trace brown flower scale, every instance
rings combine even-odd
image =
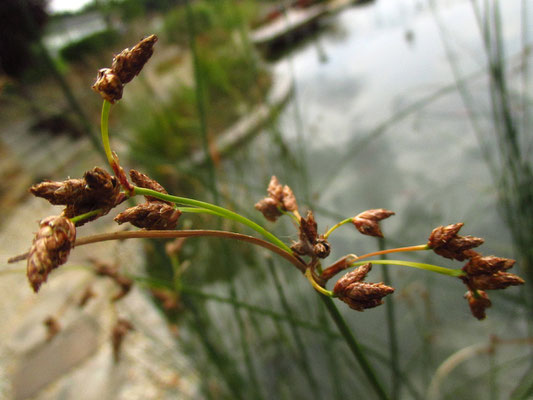
[[[395,214],[394,212],[380,208],[382,209],[373,209],[365,211],[359,214],[352,219],[352,222],[356,228],[359,232],[365,235],[373,236],[383,238],[382,232],[379,226],[379,221],[387,218]]]

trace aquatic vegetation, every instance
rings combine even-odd
[[[503,289],[525,283],[520,277],[507,271],[514,266],[514,260],[493,256],[484,256],[473,249],[484,243],[482,238],[459,235],[462,223],[428,229],[427,243],[385,249],[361,255],[350,253],[331,263],[326,262],[334,245],[332,237],[342,225],[353,224],[355,232],[372,237],[383,237],[381,226],[382,221],[393,216],[394,212],[380,208],[367,210],[340,221],[329,229],[321,233],[312,210],[301,210],[296,193],[287,185],[282,185],[274,175],[267,186],[267,196],[256,203],[255,207],[268,220],[288,219],[294,226],[299,240],[288,243],[258,223],[241,214],[211,202],[168,194],[160,183],[133,168],[127,175],[110,144],[108,122],[111,106],[122,98],[124,86],[139,73],[152,54],[157,38],[152,35],[116,56],[111,67],[100,70],[93,89],[103,97],[101,125],[102,142],[112,174],[98,166],[86,172],[83,178],[55,182],[47,181],[34,185],[30,190],[35,196],[44,198],[52,204],[65,206],[61,215],[47,217],[40,222],[40,228],[28,253],[12,258],[13,262],[27,259],[27,273],[30,284],[36,293],[55,269],[66,262],[70,252],[83,245],[95,245],[99,242],[132,238],[179,239],[198,237],[215,237],[225,240],[241,241],[264,249],[282,258],[272,266],[273,270],[285,263],[292,265],[309,283],[309,290],[315,290],[338,329],[340,335],[361,367],[367,381],[379,398],[385,399],[389,396],[366,352],[356,339],[334,302],[336,298],[358,312],[380,306],[395,290],[389,283],[364,281],[373,265],[396,265],[437,273],[467,286],[466,300],[474,317],[483,320],[491,303],[486,291]],[[111,213],[115,207],[127,200],[143,197],[145,201],[114,216],[118,224],[130,223],[141,230],[108,232],[80,238],[76,236],[77,227]],[[170,260],[177,264],[176,283],[171,291],[152,286],[153,292],[168,310],[178,308],[182,288],[179,282],[180,267],[177,258],[183,242],[173,242],[167,250]],[[231,225],[232,229],[180,229],[181,218],[187,214],[202,214],[241,225],[254,234],[242,233]],[[457,269],[412,261],[385,259],[386,254],[409,253],[431,251],[444,258],[466,262],[462,269]],[[112,300],[116,301],[127,295],[135,281],[123,276],[115,269],[104,266],[96,266],[95,273],[112,279],[121,290]],[[118,318],[112,334],[114,357],[118,362],[123,339],[134,326],[129,322]],[[228,376],[228,385],[236,397],[242,397],[234,378]],[[333,290],[327,290],[327,283],[341,272],[346,272],[334,285]],[[194,306],[190,307],[185,303],[185,312],[189,311],[195,315]],[[302,371],[310,367],[303,360]],[[278,287],[283,288],[284,282],[279,280]],[[211,268],[197,265],[193,268]],[[203,339],[209,348],[208,338]]]

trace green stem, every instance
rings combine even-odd
[[[305,275],[309,282],[310,282],[314,289],[320,293],[325,296],[332,297],[334,296],[333,292],[325,289],[316,282],[313,277],[312,274],[311,268],[307,268],[305,272]]]
[[[104,100],[103,103],[101,115],[101,136],[104,149],[107,159],[111,167],[113,165],[114,161],[111,150],[109,138],[108,123],[109,116],[111,104],[108,100]]]
[[[454,277],[458,277],[466,275],[462,270],[457,270],[429,264],[414,262],[399,260],[372,260],[366,261],[355,262],[349,265],[352,267],[359,266],[369,263],[388,265],[396,265],[405,266],[409,267],[422,269]]]
[[[69,220],[75,224],[80,221],[90,218],[99,214],[104,210],[101,209],[96,209],[83,214],[78,215],[72,218]]]
[[[366,357],[362,348],[355,338],[350,328],[338,310],[331,298],[320,294],[320,297],[324,303],[329,313],[351,351],[360,365],[364,373],[380,399],[388,399],[388,397],[383,386],[379,380],[375,371]]]
[[[334,231],[341,226],[352,221],[352,218],[348,218],[339,222],[333,226],[324,234],[324,238],[327,239],[333,232]]]
[[[275,245],[289,253],[292,254],[292,250],[284,243],[274,235],[258,224],[239,214],[219,206],[193,199],[180,197],[161,193],[150,189],[142,188],[134,186],[134,195],[147,195],[178,204],[188,205],[205,209],[212,211],[221,216],[241,223],[249,227],[262,235]]]

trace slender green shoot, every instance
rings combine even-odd
[[[465,276],[466,274],[461,270],[452,269],[435,265],[415,262],[399,260],[372,260],[370,261],[360,261],[352,263],[349,267],[354,267],[363,265],[369,262],[373,264],[392,265],[397,265],[404,266],[421,269],[449,276],[456,277]]]
[[[330,228],[324,235],[324,239],[327,239],[333,232],[334,231],[341,226],[352,221],[353,218],[348,218],[339,222]]]
[[[201,208],[213,211],[219,216],[239,222],[249,227],[262,235],[271,242],[292,255],[292,250],[284,243],[274,235],[258,224],[241,215],[234,212],[213,204],[197,200],[165,194],[149,189],[137,187],[134,187],[134,195],[147,195],[178,204],[182,204]]]
[[[79,222],[97,215],[103,212],[103,210],[101,209],[96,209],[83,214],[78,215],[72,218],[70,218],[70,221],[75,224],[78,222]]]
[[[111,105],[110,101],[104,100],[103,103],[101,115],[101,136],[104,149],[107,159],[111,167],[113,165],[114,161],[110,145],[109,137],[109,133],[108,122]]]

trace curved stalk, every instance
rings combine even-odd
[[[336,224],[329,229],[324,235],[324,239],[327,239],[333,232],[334,231],[341,226],[352,221],[353,218],[348,218],[346,219],[341,221]]]
[[[279,255],[284,258],[296,267],[303,273],[305,273],[306,266],[299,260],[290,253],[267,241],[251,236],[232,232],[215,230],[183,230],[179,231],[157,230],[140,230],[138,231],[122,231],[89,236],[77,239],[74,246],[80,246],[100,242],[114,240],[119,240],[133,238],[169,238],[192,237],[219,237],[239,240],[257,245],[267,249]]]

